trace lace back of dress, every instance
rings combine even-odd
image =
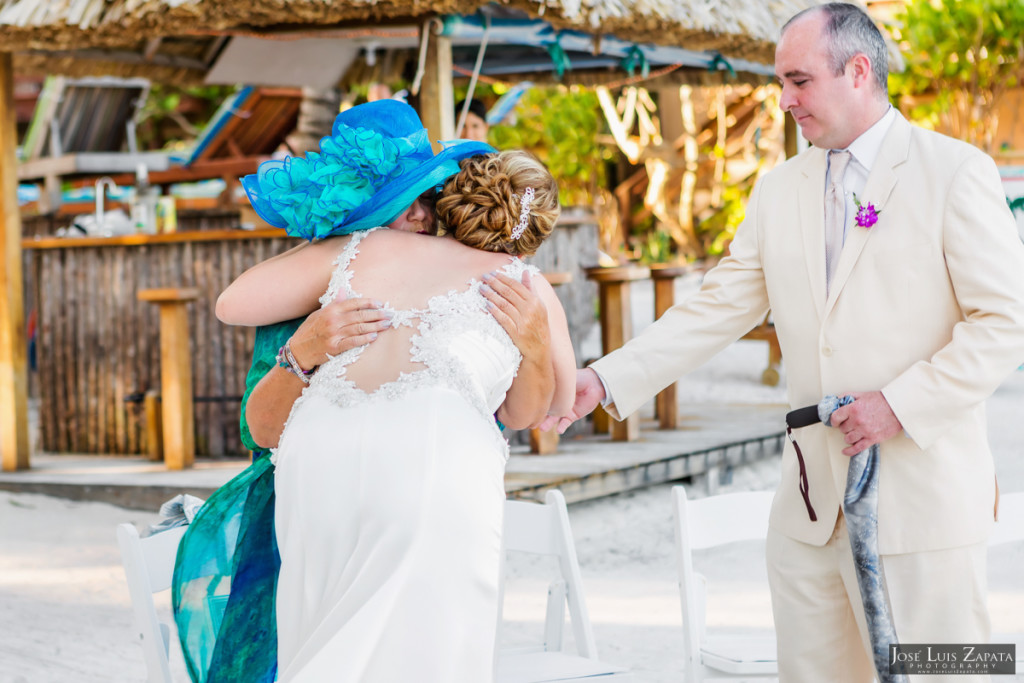
[[[511,362],[518,363],[518,351],[493,317],[486,310],[478,279],[458,277],[458,270],[397,270],[393,255],[369,244],[364,256],[359,258],[359,244],[371,231],[354,235],[338,257],[330,285],[321,302],[324,306],[337,298],[368,296],[383,300],[395,297],[383,307],[393,315],[391,327],[381,332],[373,343],[347,351],[324,364],[313,381],[317,389],[344,403],[375,394],[387,396],[425,384],[440,384],[454,388],[468,396],[480,391],[467,372],[466,353],[474,356],[477,367],[493,368]],[[515,278],[521,278],[524,265],[516,258],[501,270]],[[417,287],[406,286],[410,280],[419,283]]]
[[[380,333],[378,339],[368,346],[345,368],[346,378],[362,391],[368,394],[372,393],[384,385],[397,380],[403,374],[409,374],[425,370],[427,365],[412,360],[412,338],[417,334],[416,325],[419,319],[411,319],[411,324],[390,328]]]
[[[367,394],[373,393],[382,386],[399,379],[403,375],[425,370],[427,365],[412,360],[412,341],[417,332],[418,318],[415,314],[391,310],[394,315],[392,327],[381,332],[374,343],[344,353],[328,365],[327,371],[350,382],[357,388]],[[377,229],[353,234],[348,243],[339,255],[327,292],[321,297],[321,304],[326,305],[337,298],[357,298],[361,296],[353,286],[354,268],[359,252],[358,244]]]

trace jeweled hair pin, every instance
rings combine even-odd
[[[528,186],[524,191],[521,201],[519,221],[511,234],[511,240],[518,240],[524,233],[529,221],[530,213],[530,207],[534,198],[535,194],[534,188]]]

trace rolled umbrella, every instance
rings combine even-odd
[[[909,680],[904,672],[889,673],[889,648],[899,643],[895,628],[878,546],[877,509],[880,447],[876,444],[849,459],[846,485],[842,507],[846,522],[858,585],[863,604],[874,664],[880,683],[905,683]],[[793,411],[787,415],[787,430],[792,440],[792,429],[810,425],[819,421],[831,427],[831,417],[835,410],[854,401],[852,397],[827,396],[816,406],[811,406]],[[811,519],[815,520],[807,491],[806,476],[801,474],[801,488]],[[802,471],[804,471],[802,455],[794,439]]]

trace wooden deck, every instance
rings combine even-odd
[[[782,453],[785,405],[705,405],[683,404],[680,411],[679,430],[659,430],[654,420],[643,420],[638,441],[613,443],[608,435],[586,436],[561,441],[558,455],[528,455],[526,446],[514,448],[506,469],[505,488],[510,498],[542,499],[547,488],[560,488],[571,503],[685,478],[703,477],[711,489],[733,468]],[[151,462],[142,457],[108,457],[93,455],[35,453],[30,471],[0,473],[0,490],[45,494],[77,500],[101,501],[125,507],[151,511],[181,492],[205,498],[248,466],[245,458],[197,458],[194,469],[170,472],[162,463]]]

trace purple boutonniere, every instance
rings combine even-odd
[[[857,211],[855,219],[858,226],[869,229],[878,221],[879,212],[871,202],[862,204],[854,193],[853,199],[857,207]]]

